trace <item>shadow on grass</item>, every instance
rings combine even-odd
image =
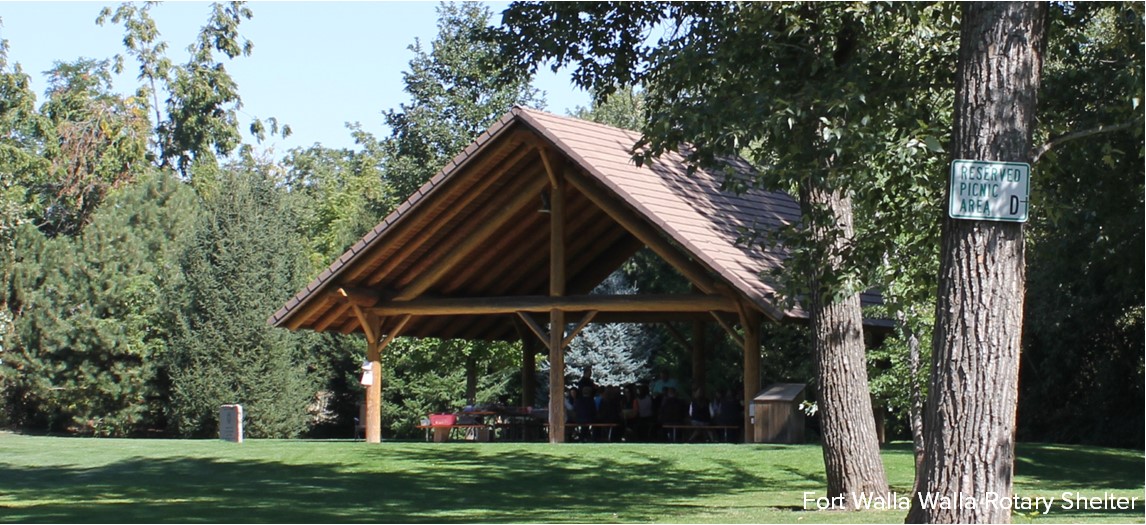
[[[566,455],[550,455],[541,450],[511,449],[502,454],[450,446],[389,448],[363,446],[355,463],[322,463],[288,464],[276,461],[193,458],[131,458],[96,468],[26,467],[0,463],[0,493],[15,494],[17,503],[6,508],[0,503],[0,521],[37,522],[451,522],[461,521],[518,522],[651,521],[664,518],[668,506],[685,513],[703,507],[705,497],[754,490],[781,482],[792,486],[792,478],[778,479],[745,470],[733,462],[714,464],[708,470],[682,469],[672,460],[619,450],[625,460],[601,457],[571,459]],[[375,468],[389,461],[403,464],[398,469]],[[29,496],[28,504],[19,503],[21,493]]]
[[[1075,491],[1108,488],[1130,488],[1141,482],[1143,469],[1144,455],[1141,451],[1079,446],[1025,443],[1018,445],[1015,466],[1016,475],[1038,480],[1040,485],[1052,485],[1064,491]],[[1131,485],[1127,481],[1137,481]]]

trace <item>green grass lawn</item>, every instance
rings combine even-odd
[[[902,522],[905,511],[854,512],[803,510],[803,491],[823,495],[825,484],[820,450],[817,446],[743,445],[530,444],[474,443],[383,443],[253,440],[239,445],[213,440],[135,440],[25,436],[0,433],[0,522],[684,522],[688,523],[835,522]],[[1015,522],[1143,522],[1143,453],[1125,450],[1028,444],[1019,446],[1015,490],[1020,496],[1061,496],[1064,491],[1102,497],[1105,492],[1139,499],[1132,511],[1066,511],[1057,507],[1049,515],[1030,518],[1017,514]],[[907,445],[891,445],[883,454],[893,491],[907,492],[912,479],[911,452]]]

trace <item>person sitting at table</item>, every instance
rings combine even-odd
[[[693,397],[689,406],[689,414],[690,424],[697,426],[703,426],[710,425],[712,421],[711,409],[709,401],[705,395],[703,388],[699,387],[694,390]]]
[[[671,388],[679,390],[679,385],[676,380],[670,377],[668,370],[662,368],[659,372],[659,378],[653,381],[650,388],[653,398],[656,399],[663,400],[665,392],[668,388]]]
[[[565,418],[567,423],[570,423],[574,421],[575,402],[578,397],[578,390],[574,387],[566,390],[564,398],[565,412]]]
[[[638,441],[648,441],[651,439],[655,422],[654,402],[647,385],[642,384],[638,387],[637,402],[637,408],[636,431]]]
[[[622,406],[620,396],[619,388],[615,386],[610,386],[603,389],[600,405],[597,415],[596,423],[612,424],[620,426],[622,422]],[[620,437],[621,433],[615,428],[598,428],[596,434],[597,441],[601,441],[608,436]]]
[[[672,425],[683,425],[687,424],[688,416],[688,406],[686,402],[678,397],[676,389],[672,387],[669,387],[664,390],[664,398],[661,403],[660,410],[658,414],[658,422],[662,427]]]
[[[729,388],[719,400],[719,409],[714,419],[714,424],[725,426],[740,426],[743,422],[743,407],[734,389]]]

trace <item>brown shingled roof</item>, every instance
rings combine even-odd
[[[722,176],[701,169],[689,174],[683,155],[668,153],[637,168],[630,153],[640,134],[585,121],[517,107],[501,118],[421,188],[268,319],[270,324],[295,329],[361,331],[348,303],[334,293],[340,288],[368,291],[379,298],[392,297],[414,288],[418,297],[473,297],[541,296],[548,295],[549,217],[538,212],[541,191],[549,185],[540,150],[549,151],[593,195],[572,188],[567,195],[568,294],[586,294],[644,245],[593,199],[607,199],[664,239],[720,284],[775,321],[807,317],[799,307],[786,309],[779,303],[777,290],[760,276],[780,267],[785,256],[781,251],[738,242],[748,229],[777,227],[799,221],[799,206],[789,195],[752,189],[740,195],[721,189]],[[405,326],[404,335],[478,339],[516,339],[513,316],[504,315],[415,317]],[[727,160],[732,173],[751,174],[751,167],[740,159]]]

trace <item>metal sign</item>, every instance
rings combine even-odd
[[[998,162],[975,160],[954,160],[951,166],[949,201],[949,216],[955,219],[1026,222],[1028,218],[1028,208],[1030,188],[1030,165],[1025,163]]]

